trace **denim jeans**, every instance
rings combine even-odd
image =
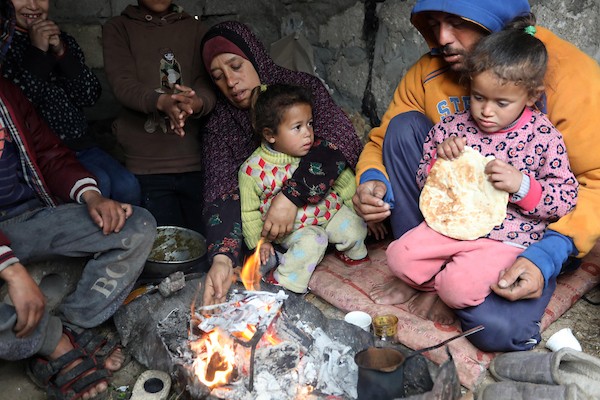
[[[58,308],[58,316],[50,316],[46,313],[34,333],[25,338],[16,338],[13,330],[16,320],[16,312],[12,305],[0,302],[0,358],[12,360],[24,359],[38,353],[45,355],[50,354],[60,339],[63,323],[80,328],[88,328],[97,326],[112,316],[131,290],[143,268],[156,234],[156,225],[153,217],[144,209],[136,207],[120,232],[104,235],[102,231],[91,219],[86,206],[77,204],[66,204],[53,208],[42,208],[28,212],[0,223],[0,229],[8,238],[15,255],[25,267],[31,262],[63,257],[75,257],[88,258],[76,289],[64,299]]]
[[[140,205],[141,201],[141,192],[140,185],[135,175],[126,169],[120,162],[98,147],[93,147],[76,152],[76,155],[81,164],[96,177],[98,185],[103,196],[117,201],[134,205]]]
[[[423,144],[428,132],[433,125],[425,115],[419,112],[412,111],[396,115],[389,123],[384,140],[383,149],[383,161],[388,173],[394,196],[395,206],[391,213],[390,220],[394,239],[397,239],[409,230],[420,224],[424,220],[419,208],[420,191],[416,181],[416,174],[423,151]]]
[[[142,206],[149,210],[156,219],[158,226],[176,226],[188,228],[204,234],[202,219],[203,198],[202,193],[202,172],[189,172],[187,173],[164,174],[136,175],[142,189]]]

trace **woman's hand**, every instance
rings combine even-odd
[[[206,276],[204,287],[203,302],[203,306],[206,306],[225,302],[227,293],[233,281],[233,263],[231,259],[225,255],[221,254],[217,254],[214,258],[210,269]]]
[[[261,237],[265,237],[270,241],[275,241],[288,235],[292,230],[295,218],[297,214],[298,207],[287,198],[283,193],[279,193],[272,201],[269,210],[263,219],[264,223],[263,229],[261,233]]]

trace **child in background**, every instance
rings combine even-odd
[[[497,158],[486,164],[485,172],[495,188],[510,195],[506,219],[486,236],[472,241],[456,240],[437,233],[424,222],[406,233],[387,248],[388,265],[404,283],[403,302],[407,301],[420,290],[428,294],[409,304],[409,309],[417,315],[443,323],[451,323],[455,317],[450,309],[461,309],[481,304],[491,291],[490,287],[497,283],[501,271],[511,266],[524,248],[541,239],[548,224],[559,219],[575,206],[578,184],[571,170],[562,136],[544,114],[532,107],[542,92],[548,57],[544,44],[535,37],[535,18],[530,15],[516,19],[503,30],[481,39],[466,59],[467,75],[471,85],[470,110],[445,118],[431,129],[424,144],[423,156],[417,175],[418,185],[423,188],[432,162],[436,156],[448,160],[458,157],[467,144],[486,156],[491,155]]]
[[[260,147],[242,164],[239,173],[243,235],[248,248],[254,249],[258,244],[263,226],[262,218],[268,210],[272,199],[279,193],[283,184],[294,172],[301,160],[314,144],[312,101],[310,91],[302,87],[282,84],[256,86],[252,93],[251,119],[253,128],[262,141]],[[298,209],[293,232],[277,242],[288,251],[283,255],[277,254],[279,265],[276,270],[271,270],[265,278],[267,282],[282,286],[296,293],[306,293],[311,275],[325,254],[329,243],[335,244],[337,256],[348,265],[358,265],[368,261],[367,250],[364,242],[367,232],[366,223],[354,213],[351,199],[356,189],[355,176],[349,168],[344,168],[326,198],[316,205],[307,205]],[[266,241],[260,247],[261,263],[265,264],[270,257],[276,254],[272,244]]]
[[[209,113],[214,107],[215,97],[209,77],[202,64],[201,41],[206,29],[202,23],[170,1],[139,0],[137,5],[128,5],[120,15],[107,21],[103,29],[103,43],[105,70],[113,92],[124,107],[123,111],[113,125],[113,129],[123,149],[127,168],[137,176],[142,188],[142,205],[154,215],[159,225],[171,225],[185,227],[203,233],[201,213],[203,205],[200,134],[201,117]]]
[[[3,65],[3,75],[21,88],[50,127],[68,147],[75,151],[78,159],[96,178],[103,196],[122,202],[136,205],[140,204],[140,188],[136,178],[117,160],[96,145],[90,134],[87,120],[82,108],[93,106],[101,95],[101,86],[99,80],[86,65],[83,52],[73,37],[62,31],[56,23],[48,19],[49,5],[48,0],[12,0],[16,13],[16,31]]]

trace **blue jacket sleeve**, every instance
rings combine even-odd
[[[394,209],[394,197],[391,185],[389,181],[382,172],[376,169],[372,168],[367,170],[361,175],[360,180],[360,184],[370,181],[376,180],[383,182],[386,186],[386,193],[383,200],[390,205],[390,209]]]
[[[519,257],[524,257],[536,265],[541,271],[545,280],[545,286],[550,278],[558,276],[561,271],[563,265],[570,255],[576,256],[578,252],[572,239],[557,232],[552,230],[547,230],[542,240],[529,246]]]

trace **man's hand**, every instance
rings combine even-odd
[[[8,294],[15,308],[17,317],[17,321],[14,327],[16,337],[21,338],[29,336],[35,329],[43,316],[46,304],[46,300],[42,292],[23,265],[19,263],[15,263],[4,269],[0,274],[0,278],[6,282],[8,289]]]
[[[210,269],[205,278],[203,301],[203,306],[206,306],[225,302],[227,293],[233,281],[233,264],[230,258],[222,254],[217,254],[214,258]]]
[[[511,267],[501,273],[498,284],[492,285],[491,289],[498,295],[512,301],[527,299],[539,298],[542,294],[545,282],[541,271],[537,266],[527,259],[522,257],[518,257]]]
[[[105,235],[113,232],[118,233],[124,225],[126,220],[133,212],[131,205],[124,203],[120,203],[104,197],[99,193],[95,191],[90,190],[85,192],[84,192],[82,196],[87,206],[89,214],[92,219],[102,230]]]
[[[358,186],[355,194],[352,199],[354,208],[357,214],[363,218],[367,223],[374,222],[380,222],[389,217],[391,213],[389,204],[385,203],[383,200],[387,190],[386,185],[380,181],[375,180],[362,183]]]
[[[280,193],[275,196],[267,213],[263,218],[264,222],[263,228],[261,233],[261,237],[265,237],[270,241],[274,241],[282,238],[289,234],[293,230],[294,221],[298,211],[298,207],[287,198],[283,193]]]

